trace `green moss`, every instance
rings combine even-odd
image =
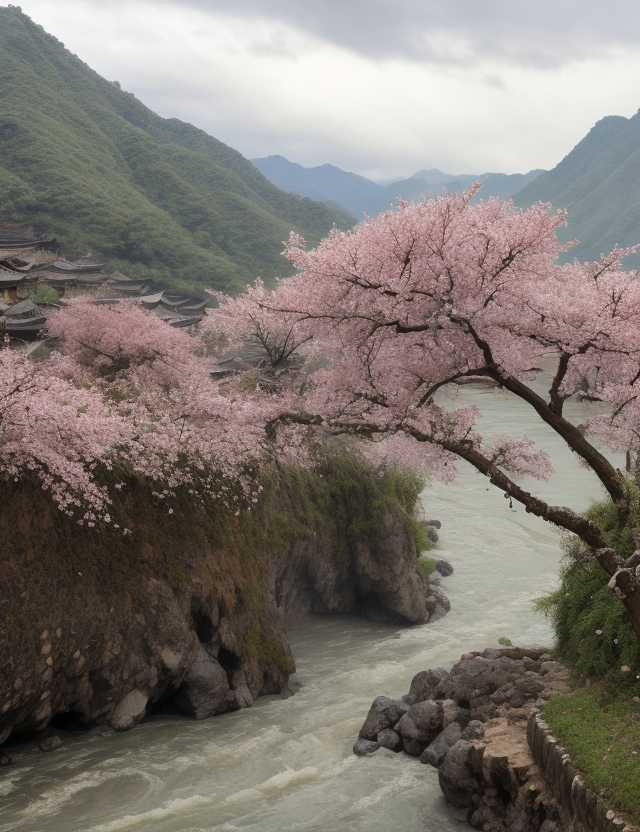
[[[436,562],[434,559],[426,557],[420,557],[418,560],[418,570],[424,579],[428,581],[431,575],[434,571],[436,567]]]
[[[567,749],[574,763],[581,771],[588,787],[600,796],[630,823],[640,823],[640,703],[627,695],[614,698],[603,693],[601,688],[594,686],[577,690],[570,694],[552,698],[545,707],[543,713],[553,732]]]
[[[575,672],[593,679],[605,680],[616,689],[631,688],[635,683],[635,675],[640,672],[640,648],[622,603],[607,586],[607,577],[597,562],[591,561],[586,563],[570,562],[562,571],[560,588],[538,606],[548,611],[551,615],[557,639],[556,651],[559,658],[570,666]],[[623,673],[620,668],[625,665],[633,668],[634,674]]]
[[[264,631],[256,623],[247,633],[245,637],[245,647],[248,654],[259,659],[267,665],[271,665],[279,669],[282,673],[288,674],[294,671],[294,665],[291,656],[284,648],[279,639],[272,635]]]
[[[552,618],[557,641],[556,652],[558,657],[576,672],[594,680],[604,680],[612,691],[630,690],[634,687],[636,674],[640,674],[640,648],[624,606],[608,586],[608,576],[576,537],[568,537],[564,539],[565,561],[560,575],[561,581],[558,590],[536,602],[536,606]],[[623,557],[631,554],[640,544],[640,490],[636,482],[628,481],[630,509],[626,522],[622,525],[612,501],[597,502],[586,513],[603,531],[608,545],[613,547]],[[634,673],[622,673],[621,666],[631,667]]]
[[[322,535],[330,539],[332,551],[339,557],[346,558],[358,543],[372,543],[379,528],[380,518],[387,512],[399,518],[416,541],[419,551],[431,547],[424,540],[424,529],[413,516],[423,484],[415,474],[402,469],[390,468],[381,477],[364,458],[344,447],[331,449],[314,468],[307,469],[291,466],[273,468],[267,476],[265,495],[279,493],[286,496],[284,500],[273,499],[266,513],[272,534],[283,543]]]

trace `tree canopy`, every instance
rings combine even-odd
[[[640,282],[637,273],[622,270],[619,260],[634,249],[617,250],[597,262],[559,265],[556,229],[565,222],[562,211],[552,215],[543,203],[522,211],[497,199],[471,205],[475,187],[462,194],[450,194],[415,205],[404,204],[347,232],[335,230],[316,248],[307,252],[302,239],[292,234],[285,255],[300,271],[269,294],[259,284],[237,301],[230,300],[209,318],[238,338],[264,339],[265,330],[304,351],[309,362],[322,358],[321,366],[305,377],[297,392],[296,409],[282,418],[368,439],[385,437],[388,451],[406,464],[423,466],[445,478],[453,477],[456,458],[463,458],[529,511],[579,536],[599,560],[628,611],[640,640],[640,600],[634,564],[624,564],[619,554],[607,546],[603,531],[596,523],[563,506],[553,506],[525,490],[518,482],[524,475],[546,480],[553,471],[552,460],[523,435],[486,436],[480,431],[476,407],[457,408],[443,397],[443,389],[466,377],[488,378],[526,402],[598,476],[624,522],[629,506],[628,482],[587,436],[597,437],[613,447],[637,454],[640,449]],[[576,427],[563,412],[567,398],[586,396],[609,403],[607,414],[596,416]],[[538,394],[530,384],[539,373],[541,358],[551,352],[558,360],[546,397]]]

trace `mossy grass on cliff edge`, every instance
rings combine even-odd
[[[587,785],[629,823],[640,825],[640,698],[619,694],[613,697],[602,684],[576,689],[572,694],[553,697],[545,707],[543,714],[552,731],[569,753],[575,766],[580,770]]]
[[[312,469],[293,466],[274,466],[265,475],[265,495],[269,498],[262,501],[272,534],[279,543],[285,544],[296,538],[310,537],[320,532],[330,533],[332,547],[337,553],[347,554],[351,546],[359,542],[371,542],[379,529],[380,515],[388,512],[401,519],[413,538],[418,552],[429,549],[433,546],[426,536],[423,526],[416,518],[416,508],[424,483],[414,472],[402,468],[390,467],[383,472],[376,471],[369,461],[345,446],[337,444],[328,448],[319,462]]]
[[[608,805],[629,822],[638,825],[640,820],[640,648],[622,603],[608,587],[604,572],[576,538],[567,538],[564,543],[565,557],[559,589],[538,602],[538,608],[550,615],[557,638],[556,657],[573,670],[576,689],[570,694],[552,698],[544,708],[544,716],[554,734],[569,753],[575,766],[581,771],[587,785]],[[586,514],[604,530],[608,543],[624,556],[630,555],[640,544],[640,490],[637,483],[629,483],[633,503],[627,522],[621,527],[615,508],[610,501],[595,503]]]
[[[335,558],[348,557],[354,544],[374,540],[382,512],[392,512],[414,534],[413,512],[423,483],[413,473],[392,469],[380,478],[370,464],[358,455],[337,447],[330,450],[313,468],[275,465],[262,473],[263,492],[251,511],[226,509],[217,501],[196,499],[184,488],[162,501],[153,497],[153,484],[127,475],[123,469],[110,474],[127,485],[114,494],[113,523],[87,528],[56,509],[35,476],[15,482],[0,480],[0,558],[0,569],[6,576],[31,570],[47,573],[47,595],[62,599],[82,589],[88,579],[100,584],[107,593],[122,594],[144,574],[167,580],[177,591],[188,591],[191,574],[204,570],[223,609],[232,609],[239,603],[249,616],[260,613],[266,575],[275,555],[295,540],[323,537],[327,542],[326,550]],[[38,605],[19,600],[26,587],[7,579],[7,595],[16,594],[15,610],[38,619]],[[253,638],[251,652],[270,649],[264,638]],[[32,575],[28,592],[40,598]]]
[[[611,692],[630,692],[640,694],[640,683],[636,678],[640,673],[640,648],[623,605],[607,585],[607,577],[601,567],[589,554],[577,538],[569,538],[564,541],[565,560],[560,577],[560,586],[556,591],[537,602],[537,606],[551,617],[557,639],[556,656],[578,675],[594,680],[602,680]],[[628,521],[622,528],[619,524],[616,511],[610,502],[595,503],[586,514],[603,528],[608,543],[624,556],[630,555],[640,544],[640,493],[635,485],[630,485],[637,498],[633,500]]]

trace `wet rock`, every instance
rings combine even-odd
[[[432,519],[434,520],[429,520],[425,521],[425,525],[433,527],[437,529],[441,529],[441,521],[440,521],[436,519]]]
[[[447,753],[438,770],[438,778],[441,789],[448,802],[459,808],[467,808],[471,806],[474,798],[480,794],[480,788],[478,780],[475,774],[472,756],[475,747],[471,742],[464,740],[459,740]]]
[[[441,765],[450,748],[462,739],[462,729],[458,723],[452,722],[444,729],[422,753],[420,757],[420,762],[431,765],[437,768]]]
[[[111,727],[118,731],[124,731],[129,730],[134,727],[143,719],[146,714],[146,708],[148,700],[147,694],[139,689],[135,689],[127,694],[120,702],[115,709],[109,720]]]
[[[425,532],[428,539],[430,541],[433,543],[437,543],[439,539],[437,532],[433,526],[427,525],[425,528]]]
[[[403,742],[400,736],[392,729],[388,728],[380,732],[377,736],[377,742],[381,748],[383,747],[395,752],[399,752],[403,750]]]
[[[447,671],[441,668],[437,668],[419,672],[413,678],[411,682],[409,693],[403,697],[408,703],[412,704],[429,699],[445,678],[449,675]]]
[[[378,743],[373,741],[367,740],[359,737],[353,747],[353,753],[358,756],[364,756],[375,752],[380,747]]]
[[[428,700],[413,704],[393,729],[402,737],[405,749],[410,756],[419,756],[422,752],[437,736],[441,732],[443,723],[443,712],[442,705],[432,700]]]
[[[196,659],[181,685],[172,698],[172,702],[176,708],[187,715],[200,719],[210,717],[227,704],[227,695],[229,691],[229,684],[226,673],[217,660],[212,657],[200,646]],[[254,702],[247,688],[248,697]],[[233,695],[233,701],[237,703],[237,698]]]
[[[40,750],[44,752],[49,752],[53,751],[62,746],[62,741],[58,735],[53,735],[43,740],[39,745]]]
[[[450,576],[454,571],[453,567],[451,563],[443,559],[436,561],[435,569],[444,577]]]
[[[396,700],[381,696],[375,699],[371,707],[363,725],[359,733],[359,737],[369,740],[375,740],[380,732],[395,725],[410,708],[408,703],[402,700]]]
[[[233,692],[238,709],[243,709],[253,706],[254,700],[247,685],[243,684],[234,690]]]

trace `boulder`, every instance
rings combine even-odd
[[[444,577],[450,576],[454,570],[452,565],[447,561],[443,559],[436,561],[435,569]]]
[[[471,720],[462,732],[462,739],[467,740],[483,739],[485,731],[484,724],[478,720]]]
[[[425,525],[433,527],[437,529],[441,529],[441,521],[440,521],[436,519],[432,519],[434,520],[429,520],[425,521]]]
[[[462,737],[462,730],[459,724],[455,722],[451,722],[422,753],[420,757],[420,762],[439,768],[450,748],[456,744]]]
[[[499,705],[507,703],[511,709],[520,708],[528,701],[535,701],[545,686],[539,675],[532,671],[526,671],[524,675],[505,685],[499,688],[491,695],[490,699],[494,704]]]
[[[461,728],[465,728],[471,719],[471,712],[467,709],[457,705],[455,701],[450,699],[442,701],[443,715],[443,727],[446,728],[449,724],[454,723],[459,724]]]
[[[380,747],[378,743],[373,741],[367,740],[359,737],[356,741],[353,747],[353,753],[358,756],[364,756],[375,752]]]
[[[406,752],[412,756],[419,756],[422,752],[437,736],[441,732],[443,724],[443,712],[442,705],[432,700],[428,700],[412,705],[408,711],[400,720],[394,728],[397,733],[401,735]]]
[[[237,705],[237,709],[243,709],[253,706],[254,700],[247,685],[243,684],[233,691],[235,701]]]
[[[395,752],[399,752],[403,750],[403,743],[402,738],[392,729],[388,728],[381,731],[377,736],[377,742],[380,746]]]
[[[425,532],[428,540],[434,543],[437,543],[439,539],[437,532],[434,527],[430,525],[425,525]]]
[[[432,695],[438,699],[454,699],[456,703],[467,708],[473,700],[479,700],[483,697],[488,697],[498,689],[524,675],[525,669],[522,660],[513,660],[503,656],[493,660],[488,659],[481,656],[474,656],[470,658],[464,658],[454,666],[447,677],[443,678]],[[476,707],[486,704],[481,701],[476,701]]]
[[[44,739],[39,745],[40,750],[44,752],[50,752],[62,746],[62,741],[58,735],[53,735]]]
[[[381,696],[376,698],[372,704],[364,723],[359,733],[360,738],[374,741],[380,732],[395,725],[401,718],[404,714],[408,712],[410,707],[408,703],[402,700],[396,700]]]
[[[124,731],[129,730],[134,727],[143,719],[146,714],[146,708],[148,701],[148,697],[146,693],[139,689],[135,689],[127,694],[118,704],[112,714],[109,720],[110,726],[118,731]]]
[[[230,688],[226,672],[215,659],[208,654],[201,646],[196,658],[184,680],[172,698],[172,702],[177,709],[184,713],[197,719],[202,719],[212,716],[221,709],[226,710],[228,706],[227,697]],[[247,688],[248,698],[253,702],[251,695]],[[237,702],[237,696],[232,698]]]
[[[415,675],[411,682],[409,693],[402,698],[410,704],[412,704],[432,698],[432,694],[438,687],[445,678],[449,675],[447,671],[441,668],[422,671]]]
[[[472,805],[474,797],[480,794],[480,787],[477,779],[472,761],[472,756],[475,749],[473,743],[465,740],[460,740],[452,746],[446,754],[438,770],[438,778],[441,789],[448,802],[459,808],[468,808]]]

